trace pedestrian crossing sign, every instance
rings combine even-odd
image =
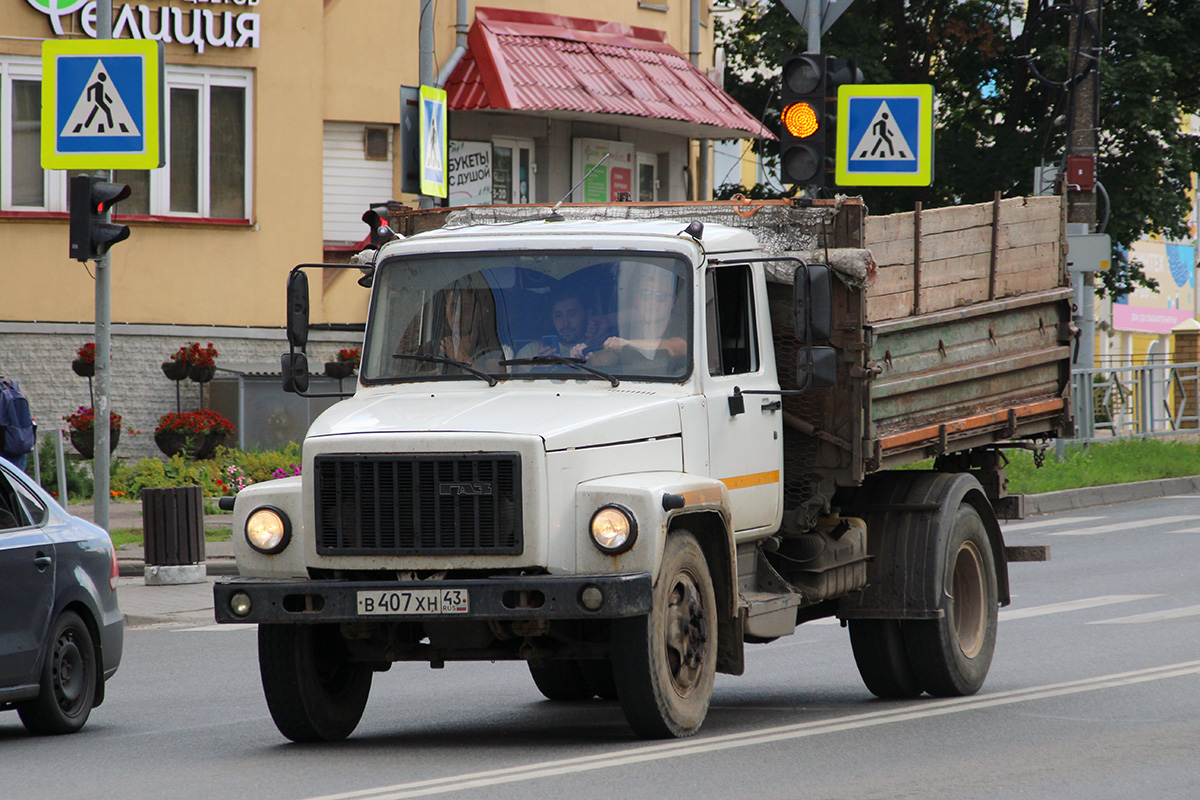
[[[881,84],[877,85],[843,85],[838,88],[838,119],[835,181],[840,186],[862,185],[873,186],[929,186],[933,178],[933,86],[925,84]]]
[[[448,197],[448,139],[446,126],[447,114],[447,93],[443,89],[422,85],[419,89],[420,182],[421,194],[443,198]]]
[[[50,169],[152,169],[164,166],[163,127],[161,123],[163,82],[163,44],[154,40],[56,40],[42,42],[42,69],[41,166]]]

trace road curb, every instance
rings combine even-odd
[[[1091,487],[1025,495],[1026,517],[1099,506],[1110,505],[1178,494],[1191,494],[1200,493],[1200,476],[1185,477]]]

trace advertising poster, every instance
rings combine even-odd
[[[635,160],[635,148],[632,144],[612,141],[580,138],[574,140],[574,162],[573,183],[587,176],[582,185],[576,192],[575,201],[589,203],[619,202],[632,200],[632,182]]]
[[[449,193],[448,198],[450,206],[488,205],[493,202],[493,170],[492,147],[490,142],[460,141],[451,140],[449,144]]]
[[[1167,243],[1160,241],[1139,241],[1131,248],[1130,258],[1141,262],[1146,275],[1159,281],[1157,292],[1141,287],[1112,304],[1112,322],[1114,330],[1160,334],[1169,334],[1176,325],[1194,317],[1195,289],[1195,247],[1191,245]]]

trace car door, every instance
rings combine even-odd
[[[6,687],[36,682],[35,667],[44,642],[53,609],[55,584],[54,548],[45,530],[34,524],[15,486],[16,478],[10,474],[7,467],[0,467],[0,686]]]
[[[755,274],[748,264],[734,264],[708,268],[705,278],[705,342],[707,365],[705,380],[709,433],[710,475],[723,481],[729,489],[735,531],[748,531],[777,525],[780,515],[782,468],[782,418],[778,382],[768,348],[772,347],[766,316],[755,311],[766,304],[755,302],[756,293],[765,298],[765,285],[761,278],[755,286]],[[735,396],[735,390],[775,392]]]

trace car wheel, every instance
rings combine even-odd
[[[39,681],[40,691],[35,699],[18,704],[17,708],[22,722],[30,733],[56,735],[76,732],[84,726],[94,705],[98,671],[92,636],[85,622],[75,612],[65,611],[57,619],[52,628]]]

